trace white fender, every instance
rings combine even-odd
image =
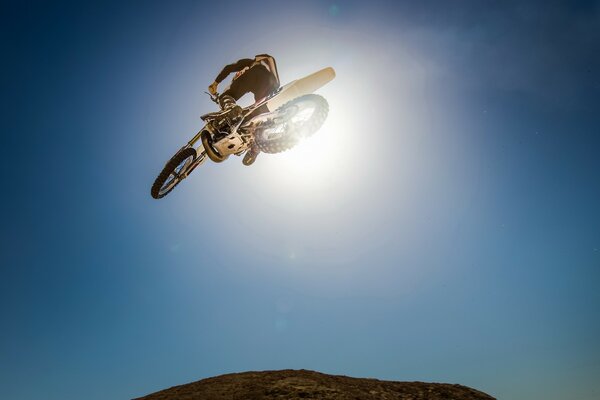
[[[287,102],[303,95],[312,93],[335,78],[335,70],[330,66],[305,77],[294,81],[284,86],[276,96],[266,102],[269,111],[273,111]]]

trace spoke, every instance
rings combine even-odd
[[[179,175],[180,172],[184,170],[184,169],[188,164],[188,163],[190,160],[189,156],[188,158],[183,161],[182,162],[176,169],[175,172]]]

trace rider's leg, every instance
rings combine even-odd
[[[260,73],[260,71],[256,72],[251,70],[237,79],[233,81],[229,89],[222,94],[220,103],[222,108],[227,107],[231,107],[231,104],[238,100],[247,93],[253,93],[255,100],[265,97],[270,93],[272,84],[268,77]],[[255,143],[246,153],[243,159],[243,164],[247,166],[253,164],[260,152]],[[268,112],[267,106],[262,106],[253,112],[251,116],[257,115],[261,113]]]
[[[219,105],[224,111],[228,111],[233,114],[239,112],[240,116],[242,110],[240,106],[236,104],[236,100],[239,100],[242,96],[249,92],[242,92],[238,85],[237,87],[232,84],[231,88],[224,92],[219,98]],[[248,150],[244,156],[243,161],[242,161],[244,165],[248,166],[254,163],[260,151],[256,145],[252,145]]]
[[[227,92],[221,94],[218,100],[218,103],[222,110],[226,110],[230,109],[236,105],[236,99]]]
[[[236,98],[235,98],[226,92],[218,98],[219,103],[218,103],[222,110],[227,112],[227,117],[232,119],[232,120],[236,119],[240,117],[242,113],[242,108],[236,104]]]
[[[236,104],[236,101],[240,99],[244,95],[250,92],[254,93],[248,80],[243,76],[233,81],[231,85],[219,98],[219,105],[224,110],[234,110],[238,107],[241,114],[242,108]],[[254,144],[246,153],[243,159],[243,164],[247,166],[251,165],[253,163],[260,152]],[[237,111],[229,111],[234,113]]]

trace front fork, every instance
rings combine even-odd
[[[198,132],[188,143],[185,147],[194,147],[195,144],[201,139],[201,135],[204,130],[206,130],[206,128],[204,128]]]
[[[202,144],[195,149],[197,155],[192,164],[188,169],[180,174],[181,179],[185,179],[194,169],[205,161],[206,156],[201,154],[205,152]],[[182,151],[186,149],[195,147],[196,143],[201,140],[201,133],[207,128],[204,128],[198,132],[186,145],[182,147],[179,151]]]

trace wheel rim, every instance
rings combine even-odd
[[[187,171],[189,167],[192,163],[194,159],[194,155],[190,155],[190,156],[184,159],[170,174],[165,181],[161,187],[159,191],[159,195],[163,195],[169,191],[183,179],[183,174]]]
[[[300,138],[307,136],[311,132],[306,132],[309,127],[307,123],[313,117],[319,106],[312,101],[305,101],[294,105],[288,110],[292,115],[286,119],[286,121],[266,131],[264,135],[266,140],[272,140],[278,138],[287,133],[293,134]]]

